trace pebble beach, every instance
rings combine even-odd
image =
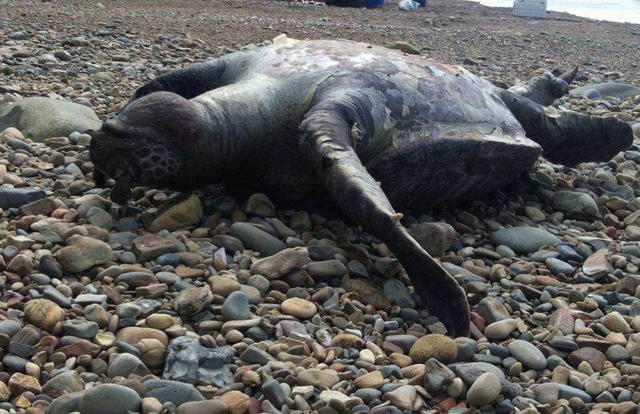
[[[572,169],[540,158],[532,170],[508,187],[481,200],[419,212],[404,212],[403,222],[414,237],[465,288],[471,310],[471,337],[450,338],[445,326],[425,308],[402,267],[387,247],[335,211],[282,209],[262,193],[235,200],[224,187],[214,185],[189,194],[137,187],[127,209],[110,201],[110,189],[96,186],[88,150],[91,137],[85,133],[120,111],[139,86],[170,69],[269,41],[281,33],[293,38],[342,38],[370,42],[458,65],[507,87],[548,70],[564,71],[580,65],[576,86],[612,80],[640,87],[640,25],[604,22],[553,12],[544,20],[512,17],[510,9],[485,7],[473,2],[435,0],[416,12],[402,12],[390,1],[381,9],[345,9],[282,1],[62,1],[0,0],[0,414],[98,414],[415,413],[635,414],[640,405],[640,94],[623,98],[571,95],[561,98],[556,106],[589,114],[616,117],[632,125],[637,142],[608,162],[580,164]]]

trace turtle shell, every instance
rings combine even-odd
[[[385,192],[394,204],[422,208],[454,200],[476,197],[501,187],[532,166],[541,152],[540,146],[525,136],[524,130],[499,97],[497,87],[459,66],[449,66],[426,58],[372,45],[349,41],[326,40],[322,41],[297,41],[263,48],[245,67],[245,80],[248,73],[285,81],[300,91],[299,101],[314,104],[307,96],[313,95],[316,99],[341,99],[356,94],[370,116],[370,124],[354,126],[362,131],[352,144],[372,175],[381,183]]]

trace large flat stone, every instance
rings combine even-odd
[[[0,108],[0,131],[10,127],[14,127],[20,130],[25,136],[39,141],[51,137],[65,137],[74,132],[83,132],[89,129],[97,129],[101,128],[101,122],[93,110],[89,107],[71,102],[41,97],[30,97],[15,102]]]
[[[537,251],[542,247],[546,245],[555,246],[561,242],[560,238],[543,229],[534,227],[518,226],[519,227],[503,228],[491,233],[491,238],[495,243],[507,246],[516,252],[525,254]]]

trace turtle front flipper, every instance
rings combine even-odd
[[[581,114],[577,112],[547,108],[519,94],[504,90],[501,94],[501,99],[506,105],[522,126],[527,136],[542,146],[543,150],[543,156],[552,162],[572,166],[582,162],[599,161],[608,161],[620,151],[627,149],[633,143],[633,133],[631,128],[628,124],[613,117],[600,117]]]
[[[213,59],[208,61],[196,64],[183,68],[172,70],[148,82],[136,90],[136,91],[130,102],[150,94],[154,92],[163,91],[175,93],[187,99],[190,99],[210,90],[223,86],[221,79],[227,68],[227,61],[223,59]]]
[[[322,100],[314,104],[302,123],[300,147],[311,163],[326,189],[344,212],[358,224],[384,242],[392,250],[406,270],[417,292],[425,302],[432,314],[436,315],[446,326],[450,334],[457,336],[467,336],[469,332],[469,308],[464,290],[446,270],[427,253],[410,235],[407,230],[399,221],[402,215],[396,212],[380,186],[365,168],[351,144],[352,140],[358,140],[368,133],[367,112],[357,98],[344,94],[339,98]]]

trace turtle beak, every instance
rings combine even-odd
[[[126,205],[131,198],[132,194],[131,193],[130,179],[126,173],[122,169],[118,169],[116,172],[114,179],[115,179],[115,185],[111,192],[111,200],[116,203],[120,205]]]
[[[104,157],[100,150],[103,148],[100,141],[104,134],[102,131],[96,130],[89,130],[85,132],[92,137],[89,149],[90,158],[94,166],[93,177],[97,187],[104,188],[106,185],[107,176],[104,171],[99,168],[104,166]]]
[[[575,67],[575,68],[560,75],[558,77],[563,80],[569,85],[575,78],[578,72],[578,66]]]
[[[108,132],[102,130],[94,131],[96,130],[88,131],[92,138],[89,150],[91,159],[94,165],[93,177],[96,184],[99,188],[105,188],[108,175],[115,180],[115,185],[111,192],[111,199],[116,203],[122,205],[126,205],[131,196],[131,179],[127,162],[121,155],[126,154],[133,148],[129,145],[129,141],[115,138]]]
[[[106,175],[96,168],[94,168],[93,175],[94,181],[97,187],[102,188],[106,187],[106,182],[107,178]]]

